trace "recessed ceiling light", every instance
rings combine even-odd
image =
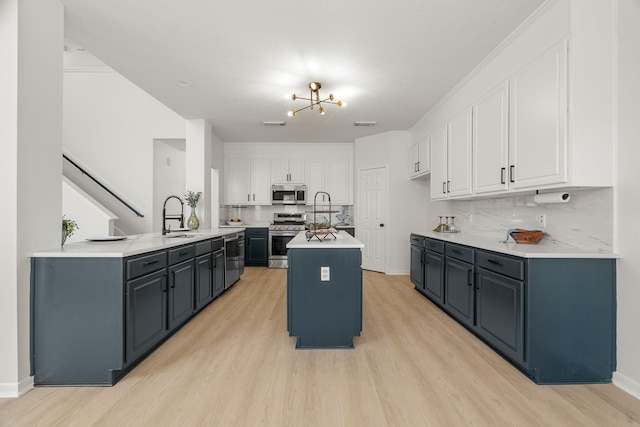
[[[262,121],[263,125],[268,126],[285,126],[285,122],[283,121]]]
[[[354,121],[354,126],[375,126],[377,123],[377,121],[356,121],[355,123]]]
[[[177,86],[182,87],[190,87],[192,86],[192,82],[188,80],[176,80],[175,83]]]

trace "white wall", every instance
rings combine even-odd
[[[63,177],[62,186],[62,213],[64,218],[76,221],[78,227],[71,236],[67,238],[65,243],[83,241],[87,238],[91,237],[110,236],[114,234],[114,222],[118,217],[115,215],[70,181]]]
[[[426,219],[431,215],[428,206],[428,180],[424,179],[408,180],[408,151],[411,144],[410,133],[401,131],[394,131],[357,139],[355,143],[355,175],[358,176],[359,170],[380,167],[386,167],[388,172],[388,190],[387,198],[388,202],[386,264],[385,273],[390,274],[408,274],[410,265],[409,236],[412,231],[423,230],[426,225]],[[357,178],[356,181],[356,204],[355,208],[357,211]]]
[[[640,340],[638,334],[640,327],[640,252],[638,248],[638,214],[640,210],[640,191],[638,185],[640,181],[640,169],[637,162],[640,157],[640,109],[638,101],[640,97],[640,25],[640,3],[636,0],[618,0],[618,93],[618,150],[616,198],[616,250],[623,255],[618,263],[617,290],[618,314],[617,345],[618,355],[618,370],[614,377],[614,383],[640,398]]]
[[[170,140],[166,140],[156,140],[154,144],[154,176],[153,183],[154,187],[153,208],[153,213],[154,223],[151,228],[155,231],[161,231],[162,227],[162,210],[165,199],[172,194],[181,197],[185,190],[186,162],[185,157],[186,147],[186,143],[184,139]],[[167,203],[167,214],[177,214],[179,209],[177,200],[173,199]],[[175,221],[170,221],[166,224],[175,230],[180,225]],[[189,210],[185,209],[185,215],[189,215]]]
[[[60,246],[61,230],[62,120],[61,116],[62,86],[63,9],[59,0],[5,0],[0,3],[0,55],[2,62],[0,69],[0,135],[4,154],[0,157],[0,180],[3,184],[3,206],[0,210],[0,222],[6,225],[0,255],[0,397],[15,397],[31,389],[29,331],[30,253]]]
[[[144,214],[145,219],[138,219],[132,213],[130,218],[121,217],[120,221],[139,221],[133,228],[141,233],[161,230],[160,220],[154,218],[153,183],[154,139],[185,139],[185,120],[145,92],[115,72],[98,72],[70,70],[64,73],[64,149],[91,169],[103,183]]]

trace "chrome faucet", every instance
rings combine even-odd
[[[163,218],[162,231],[162,235],[165,235],[170,232],[170,225],[168,229],[166,226],[166,220],[180,220],[180,228],[184,228],[184,204],[183,200],[179,197],[174,195],[170,195],[164,201],[162,214]],[[171,198],[175,198],[180,202],[181,206],[181,215],[172,215],[166,216],[166,204]]]

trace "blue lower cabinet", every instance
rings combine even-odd
[[[264,227],[260,227],[256,228],[245,228],[245,266],[268,266],[268,244],[269,240],[268,235],[268,228]]]
[[[522,258],[456,244],[440,242],[444,250],[436,253],[430,250],[436,259],[426,256],[425,277],[424,295],[437,302],[437,296],[430,291],[430,283],[437,283],[438,274],[443,274],[442,309],[508,360],[538,384],[609,383],[616,368],[616,312],[615,291],[616,259],[588,259]],[[412,258],[412,269],[418,258]]]

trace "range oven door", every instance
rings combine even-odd
[[[269,268],[287,268],[288,265],[287,260],[287,249],[285,245],[297,235],[298,231],[281,231],[269,230],[269,237],[268,247],[269,253]]]

